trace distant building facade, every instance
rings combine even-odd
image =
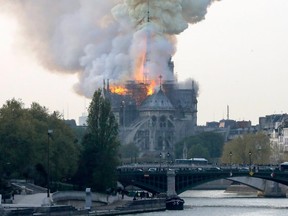
[[[79,126],[87,126],[87,119],[88,117],[86,113],[82,113],[82,116],[79,117]]]
[[[285,153],[288,153],[288,115],[286,114],[275,114],[271,115],[267,115],[264,117],[260,117],[259,120],[259,129],[269,136],[272,149],[273,149],[273,154],[271,158],[271,161],[276,164],[285,161],[285,156],[284,158]]]
[[[256,126],[252,126],[252,125],[251,121],[238,121],[230,119],[223,119],[218,122],[215,121],[206,123],[205,131],[212,131],[214,132],[223,134],[225,141],[228,141],[244,135],[244,134],[255,133],[258,131],[258,127]]]

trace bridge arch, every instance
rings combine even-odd
[[[265,191],[265,187],[260,185],[268,180],[274,182],[280,183],[284,185],[288,185],[288,173],[279,171],[264,170],[253,173],[248,171],[243,171],[236,169],[227,169],[217,170],[207,169],[199,170],[195,168],[191,169],[171,167],[175,170],[175,189],[177,194],[179,194],[194,187],[214,180],[223,179],[228,179],[232,180],[236,177],[242,177],[263,179],[258,183],[258,187],[256,184],[249,184],[249,180],[240,182],[254,188],[258,190]],[[129,185],[133,185],[144,189],[153,193],[165,193],[167,190],[167,174],[166,174],[168,167],[165,169],[159,169],[158,167],[156,172],[140,171],[135,167],[131,168],[127,167],[123,167],[123,169],[118,169],[118,181],[125,187]]]
[[[248,186],[259,191],[260,191],[264,192],[265,188],[265,185],[267,180],[246,176],[241,176],[237,177],[231,177],[226,179],[233,181],[234,182],[240,183],[244,185]]]
[[[243,184],[253,188],[263,193],[264,196],[267,197],[271,196],[272,197],[286,197],[286,194],[288,186],[278,183],[274,181],[268,180],[262,178],[258,178],[245,176],[241,176],[237,177],[232,177],[227,179],[229,180]]]

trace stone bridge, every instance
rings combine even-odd
[[[194,187],[214,180],[223,179],[239,182],[257,189],[264,193],[268,193],[267,188],[271,189],[271,185],[274,187],[279,187],[278,183],[288,186],[288,172],[279,171],[278,169],[262,168],[264,169],[241,169],[228,167],[221,169],[214,167],[190,167],[176,166],[149,168],[141,166],[122,166],[117,168],[118,181],[125,187],[129,185],[133,185],[153,193],[166,193],[169,189],[167,173],[169,171],[173,171],[174,173],[173,187],[175,188],[175,192],[179,194]],[[281,194],[286,193],[286,186],[281,193]]]
[[[251,177],[245,176],[239,176],[241,177],[236,177],[226,178],[229,180],[243,184],[253,188],[257,190],[262,192],[263,196],[268,197],[286,197],[286,194],[288,186],[282,184],[277,182],[264,179]]]

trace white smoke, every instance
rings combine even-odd
[[[199,83],[193,79],[191,78],[189,78],[184,81],[178,82],[178,88],[181,89],[194,89],[194,90],[196,94],[196,96],[198,96],[199,90]]]
[[[27,47],[34,50],[40,62],[50,70],[78,74],[79,80],[74,89],[80,94],[90,98],[96,88],[101,87],[103,79],[118,80],[123,80],[134,77],[134,70],[140,55],[147,50],[149,60],[147,64],[149,71],[149,78],[154,79],[161,74],[164,79],[170,79],[172,75],[168,68],[167,62],[176,51],[176,35],[182,32],[187,28],[189,23],[195,23],[204,19],[209,5],[216,0],[99,0],[0,0],[0,4],[4,10],[9,10],[13,16],[18,18]],[[150,18],[148,23],[148,5]]]

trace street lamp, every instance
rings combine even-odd
[[[262,147],[260,146],[258,146],[257,151],[258,149],[257,154],[258,152],[257,157],[258,166],[260,164],[262,164],[262,155],[261,157],[262,151],[261,153]]]
[[[159,155],[160,159],[160,172],[161,170],[161,165],[162,159],[162,155],[161,151]]]
[[[249,151],[249,171],[251,171],[251,167],[252,163],[251,159],[252,153],[253,152]]]
[[[123,130],[125,130],[125,101],[122,101],[123,114],[122,118]]]
[[[48,134],[47,132],[48,138],[48,147],[47,147],[48,149],[47,152],[48,150],[47,155],[47,196],[49,199],[50,195],[50,137],[52,136],[53,130],[49,129],[48,130]]]
[[[231,150],[229,154],[230,160],[230,170],[232,170],[232,154]]]
[[[123,101],[125,100],[121,101],[122,111],[122,142],[124,142],[125,136],[125,101]],[[133,157],[133,156],[134,155],[130,156]]]
[[[167,156],[167,165],[169,168],[169,163],[170,153],[168,151]]]

